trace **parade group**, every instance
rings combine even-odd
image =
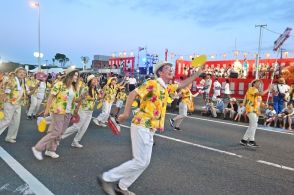
[[[70,68],[59,74],[54,78],[50,78],[43,72],[38,72],[30,76],[24,67],[18,68],[13,72],[1,74],[0,81],[0,112],[5,116],[0,116],[0,135],[8,128],[5,142],[15,143],[21,121],[21,108],[26,109],[28,120],[37,119],[37,126],[44,119],[48,125],[47,133],[30,149],[37,160],[43,160],[43,154],[54,159],[60,157],[56,152],[58,147],[62,144],[62,140],[75,133],[71,146],[77,148],[82,148],[81,140],[86,132],[92,119],[93,110],[101,108],[101,113],[92,120],[97,126],[106,127],[109,116],[113,115],[120,124],[133,115],[130,129],[133,158],[117,167],[103,173],[97,177],[98,183],[106,194],[135,194],[128,189],[149,165],[152,152],[154,134],[158,131],[163,132],[167,106],[175,100],[179,103],[178,107],[179,114],[168,121],[174,130],[181,130],[181,124],[187,116],[189,111],[193,110],[194,97],[202,93],[205,103],[206,111],[216,117],[218,113],[229,114],[232,119],[239,120],[243,116],[249,119],[249,126],[239,144],[250,147],[259,147],[254,138],[260,113],[264,109],[266,114],[265,125],[276,125],[280,122],[284,128],[290,130],[294,120],[293,99],[293,90],[286,84],[284,79],[280,78],[276,84],[270,85],[268,89],[261,90],[262,82],[257,79],[253,80],[242,102],[237,106],[235,98],[231,97],[228,89],[224,95],[229,101],[227,108],[224,108],[224,103],[221,97],[221,87],[216,78],[212,87],[211,75],[207,74],[201,84],[202,86],[196,94],[191,93],[192,82],[202,73],[198,72],[178,82],[173,81],[174,75],[171,62],[159,62],[154,67],[154,78],[147,78],[138,86],[128,87],[130,79],[126,76],[122,78],[117,75],[109,75],[105,84],[101,87],[101,77],[91,74],[82,77],[77,69]],[[263,105],[261,97],[270,91],[273,95],[273,104]],[[211,86],[214,91],[211,99],[209,95]],[[136,101],[138,106],[133,106]]]

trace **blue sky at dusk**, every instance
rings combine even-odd
[[[275,32],[282,33],[286,27],[294,27],[294,5],[292,0],[274,0],[268,1],[242,0],[238,1],[228,0],[221,1],[217,0],[160,0],[156,1],[144,0],[51,0],[40,0],[41,12],[41,51],[44,55],[43,62],[47,59],[49,64],[56,53],[65,53],[70,59],[72,64],[81,65],[80,56],[88,56],[92,59],[94,54],[110,55],[115,52],[117,54],[124,51],[128,53],[132,51],[136,54],[139,46],[146,47],[148,52],[159,55],[163,60],[165,48],[176,54],[175,58],[182,56],[188,59],[188,55],[199,54],[216,55],[216,59],[222,59],[223,52],[227,54],[230,60],[235,48],[241,52],[238,58],[242,59],[243,51],[248,53],[248,58],[252,58],[258,47],[259,28],[255,28],[255,24],[267,24],[268,29]],[[5,61],[13,61],[23,63],[38,63],[32,53],[38,49],[38,36],[37,32],[38,22],[37,10],[30,7],[30,0],[2,0],[0,8],[1,27],[0,34],[0,57]],[[262,56],[269,52],[273,58],[277,55],[272,52],[273,43],[279,35],[263,29],[262,44]],[[294,57],[294,33],[283,46],[289,53],[289,57]]]

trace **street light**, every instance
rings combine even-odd
[[[40,3],[38,2],[31,2],[31,7],[33,8],[37,8],[38,10],[38,54],[39,52],[38,59],[38,64],[40,70],[41,68],[41,50],[40,52],[41,48],[40,50],[41,45],[40,36]]]
[[[34,52],[33,56],[34,54],[34,57],[39,58],[43,58],[44,55],[42,54],[44,53]]]

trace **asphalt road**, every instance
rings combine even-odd
[[[166,131],[155,136],[155,144],[150,165],[139,179],[129,189],[139,195],[151,194],[166,195],[222,194],[226,195],[231,194],[294,194],[294,134],[281,131],[275,132],[257,129],[256,140],[261,147],[254,149],[239,145],[240,140],[246,129],[246,123],[233,123],[229,121],[217,120],[207,117],[193,116],[184,120],[183,131],[173,131],[167,120],[173,115],[168,114],[166,118]],[[125,123],[121,135],[117,136],[112,135],[110,129],[98,127],[91,123],[82,141],[84,148],[78,149],[70,147],[73,136],[62,141],[57,151],[61,158],[56,159],[46,158],[42,161],[37,161],[33,156],[31,148],[43,135],[36,130],[36,121],[27,121],[23,115],[19,133],[16,144],[11,144],[4,142],[6,132],[0,136],[0,146],[7,152],[40,183],[54,194],[59,195],[80,195],[103,194],[96,182],[96,176],[100,173],[120,164],[131,158],[131,149],[129,131],[130,121]],[[4,160],[3,153],[0,152],[0,194],[36,194],[36,190],[17,174],[18,170],[11,168]]]

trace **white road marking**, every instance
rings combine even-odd
[[[283,169],[290,170],[290,171],[294,171],[294,168],[289,167],[282,165],[278,164],[265,161],[261,160],[260,160],[256,161],[256,162],[268,165]]]
[[[226,151],[210,147],[205,146],[203,145],[197,144],[190,142],[167,136],[161,135],[156,133],[155,136],[161,137],[162,138],[167,139],[181,143],[190,145],[195,146],[199,148],[201,148],[212,151],[217,152],[219,153],[228,155],[233,156],[240,158],[244,158],[245,159],[250,160],[250,159],[241,155],[240,155]],[[272,166],[283,169],[291,171],[294,171],[294,168],[288,167],[286,166],[273,163],[261,160],[258,160],[254,162],[261,163],[267,165]],[[120,124],[121,127],[130,128],[130,126],[128,126]]]
[[[194,146],[205,149],[213,151],[220,153],[226,154],[231,156],[235,156],[241,158],[242,158],[242,155],[238,155],[234,153],[228,152],[223,150],[215,149],[217,148],[208,147],[203,145],[197,144],[190,142],[171,137],[158,134],[156,134],[154,135],[162,138],[167,139],[178,142]],[[123,125],[119,125],[126,128],[130,128],[129,126]]]
[[[0,148],[0,157],[6,162],[8,166],[10,166],[13,171],[26,183],[29,185],[30,190],[34,192],[37,195],[53,195],[53,193],[47,188],[37,179],[28,171],[18,162],[8,153],[1,147]]]
[[[186,144],[194,146],[205,149],[221,153],[229,155],[234,156],[241,158],[242,158],[242,155],[237,155],[237,154],[225,151],[210,147],[204,146],[205,145],[196,144],[191,142],[185,141],[178,139],[162,135],[156,134],[155,135],[155,136],[162,137],[162,138],[171,140]]]
[[[9,183],[8,183],[4,184],[4,185],[0,187],[0,193],[2,191],[6,191],[10,190],[9,187]]]
[[[248,128],[248,126],[246,125],[237,124],[228,122],[223,122],[223,121],[207,119],[203,118],[187,116],[187,118],[206,121],[217,123],[230,125],[235,126],[244,127]],[[277,128],[270,129],[268,128],[264,128],[259,126],[257,129],[265,131],[268,131],[278,133],[292,135],[294,135],[294,132],[289,132],[282,130],[284,131],[282,131]],[[171,113],[166,113],[166,114],[175,116],[178,114]]]
[[[28,184],[24,184],[16,188],[13,192],[14,193],[19,193],[23,195],[31,195],[36,193],[33,193]]]

